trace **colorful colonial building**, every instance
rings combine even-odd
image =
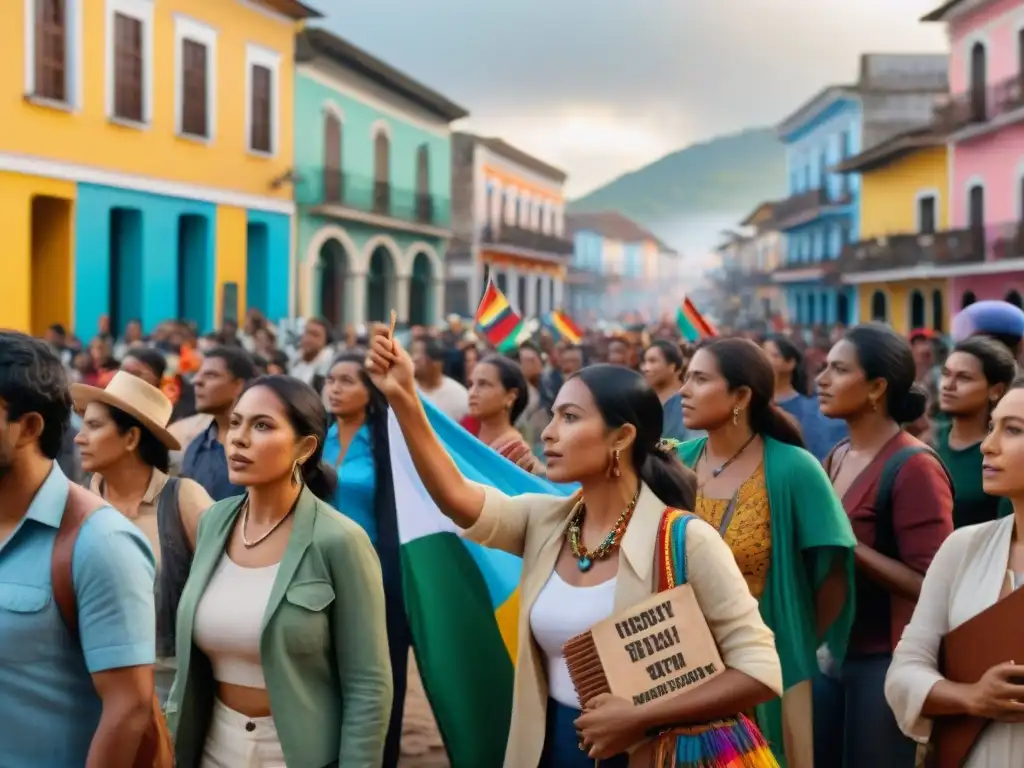
[[[563,305],[564,283],[573,253],[573,242],[565,237],[564,200],[566,173],[499,139],[458,133],[453,136],[452,178],[453,200],[453,240],[447,266],[446,306],[449,312],[468,315],[473,312],[489,279],[493,279],[519,313],[526,317],[538,316]]]
[[[187,317],[205,331],[253,306],[275,318],[288,315],[292,200],[292,66],[296,28],[316,12],[296,0],[129,0],[26,0],[7,3],[0,39],[8,64],[0,75],[0,223],[5,235],[4,279],[0,283],[0,325],[40,332],[52,322],[73,326],[80,335],[94,334],[101,316],[109,316],[115,332],[137,317],[147,329],[169,317]]]
[[[436,324],[444,308],[444,259],[451,234],[451,122],[468,115],[465,109],[324,29],[308,29],[300,35],[297,46],[295,155],[299,179],[296,185],[300,302],[300,315],[323,315],[337,326],[386,320],[393,308],[402,324]]]
[[[860,240],[845,247],[838,262],[842,283],[857,287],[859,318],[888,323],[902,334],[921,327],[943,332],[949,328],[948,282],[941,271],[953,267],[970,255],[971,238],[966,230],[949,230],[948,199],[949,166],[945,136],[928,126],[897,135],[839,164],[838,172],[860,175]]]
[[[633,321],[651,321],[676,310],[682,299],[681,278],[678,267],[680,260],[677,253],[648,230],[620,213],[613,211],[567,214],[566,226],[574,244],[566,309],[575,317],[588,322],[609,318],[628,318]]]
[[[853,323],[858,321],[856,290],[838,280],[837,260],[845,245],[860,239],[859,177],[834,172],[836,165],[891,136],[930,121],[934,97],[946,91],[946,57],[917,54],[863,54],[860,61],[860,72],[856,84],[827,86],[781,123],[777,133],[786,147],[788,178],[788,198],[778,202],[774,210],[775,225],[786,237],[785,263],[773,278],[785,290],[787,310],[791,321],[803,325],[819,323]]]
[[[974,247],[964,262],[941,270],[950,280],[950,292],[954,311],[979,299],[1004,299],[1021,306],[1024,288],[1024,156],[1024,7],[1019,0],[949,0],[922,20],[947,24],[951,48],[949,63],[950,97],[937,113],[937,125],[949,135],[951,165],[948,204],[951,227],[972,230]]]

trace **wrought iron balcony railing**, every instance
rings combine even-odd
[[[1024,108],[1024,73],[1017,73],[983,89],[971,89],[963,93],[946,96],[937,105],[934,111],[934,125],[942,132],[951,133],[962,130],[973,125],[981,126],[1001,116],[1013,113]]]
[[[978,227],[942,231],[931,234],[901,234],[857,242],[846,246],[839,259],[839,266],[842,273],[886,270],[907,269],[922,265],[951,265],[977,263],[986,260],[986,245],[998,241],[998,228],[982,228]]]
[[[815,218],[823,212],[827,207],[847,204],[852,200],[848,187],[845,181],[841,184],[839,193],[833,193],[824,187],[805,191],[794,195],[776,204],[773,214],[773,222],[777,227],[784,229]]]
[[[566,238],[505,224],[489,224],[484,227],[482,234],[482,241],[487,244],[512,247],[564,257],[573,254],[574,243]]]
[[[334,209],[342,216],[345,209],[360,213],[384,216],[412,223],[447,228],[450,224],[450,200],[446,197],[437,196],[394,186],[387,182],[325,166],[299,169],[299,178],[295,185],[296,202],[300,205],[324,208],[325,215],[334,215],[330,209]]]

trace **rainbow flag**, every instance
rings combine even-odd
[[[690,342],[695,342],[718,335],[717,330],[696,308],[690,299],[686,297],[677,311],[676,322],[679,329],[685,339]]]
[[[475,324],[491,344],[501,352],[515,347],[523,322],[521,317],[513,310],[504,293],[490,280],[475,314]]]
[[[402,564],[403,593],[419,671],[453,768],[477,768],[502,765],[510,725],[514,667],[517,652],[521,558],[464,540],[454,523],[442,514],[425,489],[413,465],[405,439],[393,414],[389,414],[389,441]],[[556,485],[522,471],[424,400],[426,414],[444,448],[466,478],[498,489],[511,496],[534,492],[570,496],[576,488]]]
[[[544,319],[544,325],[550,329],[559,339],[575,345],[581,342],[583,334],[582,330],[577,326],[566,313],[555,310],[548,313]]]

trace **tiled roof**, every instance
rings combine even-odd
[[[632,242],[653,241],[662,252],[674,253],[676,251],[664,243],[647,229],[617,211],[602,211],[590,213],[574,213],[566,215],[566,227],[570,234],[586,231],[592,231],[610,239]]]
[[[497,137],[484,137],[462,132],[461,135],[486,147],[493,152],[506,158],[546,178],[563,184],[567,178],[567,173],[537,158]]]

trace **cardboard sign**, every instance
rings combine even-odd
[[[630,609],[597,624],[587,632],[569,641],[563,648],[570,675],[582,705],[600,693],[610,693],[639,705],[695,688],[721,673],[724,666],[715,641],[690,585],[685,584],[652,596]]]

